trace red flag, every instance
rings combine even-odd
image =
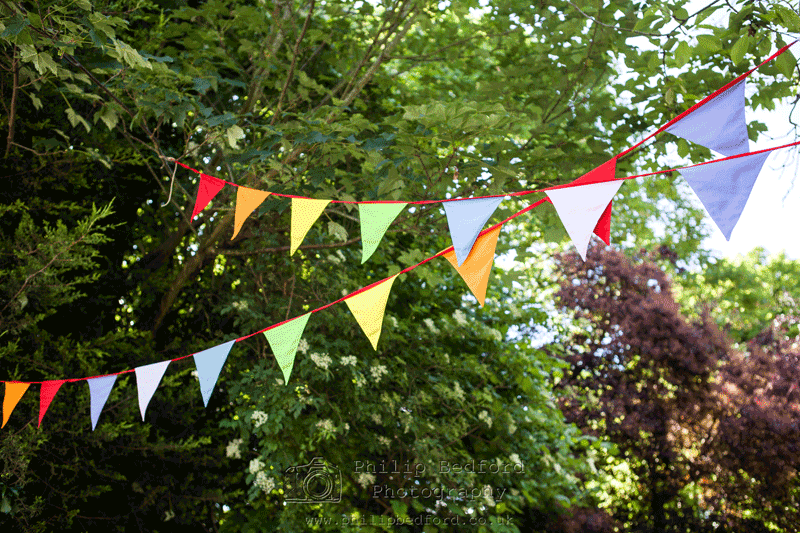
[[[38,424],[39,428],[41,426],[41,422],[49,406],[57,392],[65,380],[55,380],[51,381],[46,381],[41,384],[40,395],[40,406]]]
[[[197,196],[192,215],[192,219],[204,209],[213,198],[225,185],[225,181],[201,173]]]

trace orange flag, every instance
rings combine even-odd
[[[481,305],[484,305],[489,276],[493,263],[496,246],[501,226],[498,227],[478,237],[469,255],[464,263],[459,267],[454,250],[443,255],[453,266],[457,270]]]
[[[237,189],[237,195],[235,213],[234,230],[231,240],[235,239],[241,229],[243,224],[247,218],[271,193],[241,186]]]
[[[6,382],[5,393],[3,404],[3,419],[1,428],[5,426],[13,410],[30,385],[30,383],[10,382]]]

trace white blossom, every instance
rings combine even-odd
[[[376,413],[372,413],[370,416],[371,416],[371,418],[375,424],[380,425],[382,424],[382,419],[380,415]]]
[[[383,375],[388,374],[388,371],[385,365],[376,365],[372,367],[371,366],[370,371],[373,379],[376,383],[380,382]]]
[[[357,362],[357,360],[356,356],[346,356],[341,358],[341,364],[344,366],[355,366]]]
[[[383,446],[387,447],[391,444],[391,440],[388,438],[384,436],[379,436],[378,439],[378,443]]]
[[[493,492],[491,486],[485,485],[483,489],[483,496],[487,503],[491,507],[495,507],[496,503],[493,497]]]
[[[263,462],[258,458],[257,458],[250,461],[249,466],[249,472],[252,474],[256,474],[262,470],[265,466]]]
[[[325,419],[318,422],[317,422],[316,426],[323,430],[323,431],[330,432],[332,433],[335,429],[335,427],[333,423],[330,419]]]
[[[374,474],[366,473],[360,473],[358,477],[357,482],[365,489],[369,487],[370,485],[374,484],[376,479]]]
[[[323,370],[327,370],[332,363],[331,357],[326,354],[311,353],[310,357],[315,365],[323,369]]]
[[[308,342],[303,338],[301,338],[299,343],[298,346],[297,351],[302,354],[304,354],[309,350],[310,346]]]
[[[268,414],[262,411],[256,410],[251,415],[251,419],[256,429],[268,421]]]
[[[366,383],[366,379],[363,375],[359,373],[356,377],[355,379],[355,383],[358,388],[363,387]]]
[[[492,424],[492,419],[489,415],[488,411],[484,410],[479,413],[478,418],[486,423],[489,428],[491,428]]]
[[[257,486],[264,492],[268,494],[274,490],[276,486],[275,482],[267,473],[263,471],[259,471],[256,476],[254,483]]]
[[[513,464],[518,465],[523,466],[523,464],[518,454],[514,453],[509,456],[509,458]]]
[[[466,326],[467,324],[466,316],[464,312],[459,309],[456,309],[453,314],[453,318],[459,326]]]
[[[452,393],[454,397],[461,401],[465,401],[465,394],[460,385],[459,382],[455,381]]]
[[[516,432],[517,428],[513,421],[509,423],[508,428],[509,434],[512,435]]]
[[[439,329],[435,326],[433,319],[429,318],[427,318],[423,320],[423,321],[430,331],[434,334],[438,334],[440,333]]]
[[[277,385],[281,386],[284,385],[284,382],[282,378],[276,378],[276,381]]]
[[[229,442],[226,448],[226,456],[230,458],[241,459],[241,452],[240,447],[243,443],[243,439],[239,438],[240,439],[235,439]]]
[[[391,322],[393,327],[396,328],[398,327],[398,322],[397,318],[391,315],[387,315],[387,317]]]

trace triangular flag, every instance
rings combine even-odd
[[[290,255],[293,255],[302,242],[311,227],[321,214],[331,200],[326,200],[303,198],[292,198],[291,225],[291,234]]]
[[[41,384],[40,393],[40,406],[38,422],[39,427],[41,426],[41,422],[49,406],[59,389],[66,381],[64,380],[53,380],[51,381],[46,381]]]
[[[293,368],[296,352],[302,335],[311,313],[309,312],[279,326],[264,332],[267,339],[285,378],[285,384],[288,385],[289,378]]]
[[[197,370],[204,406],[207,406],[208,401],[217,381],[222,368],[233,344],[237,341],[233,340],[228,342],[214,347],[193,355],[194,360]]]
[[[714,162],[678,170],[692,188],[708,212],[727,240],[729,240],[733,229],[737,223],[744,208],[757,178],[767,158],[771,152],[762,153],[718,162]]]
[[[110,394],[112,388],[117,378],[117,375],[108,375],[86,380],[90,389],[90,413],[92,425],[92,430],[94,431],[103,408]]]
[[[204,209],[215,195],[224,187],[226,181],[201,173],[197,196],[192,215],[192,219]]]
[[[473,294],[482,306],[484,305],[489,276],[493,263],[496,246],[501,228],[499,225],[498,227],[482,235],[477,239],[467,260],[462,265],[458,264],[453,250],[443,255],[458,272],[467,284]]]
[[[493,197],[491,198],[481,198],[442,202],[447,218],[456,257],[460,266],[466,260],[475,241],[486,223],[504,198],[500,197]]]
[[[549,190],[544,191],[553,204],[566,230],[584,261],[592,233],[598,222],[622,184],[622,180]]]
[[[235,211],[234,229],[231,241],[237,236],[246,218],[272,193],[240,186],[237,191],[237,195]]]
[[[359,206],[362,246],[362,264],[364,264],[377,248],[388,227],[403,210],[407,205],[407,203],[360,203]]]
[[[692,142],[706,147],[726,156],[738,155],[749,151],[748,133],[745,116],[745,82],[743,80],[728,89],[699,107],[664,130]]]
[[[375,350],[377,350],[377,345],[381,332],[385,310],[392,285],[399,274],[394,275],[371,288],[346,299],[345,302],[366,335]]]
[[[146,409],[166,370],[171,361],[167,360],[135,368],[136,379],[137,383],[140,412],[144,422]]]
[[[10,382],[6,382],[5,393],[3,404],[3,422],[1,427],[5,426],[12,412],[23,395],[30,385],[30,383]]]
[[[608,205],[598,221],[598,222],[593,231],[606,245],[610,245],[610,225],[613,201],[608,203]]]
[[[573,181],[570,185],[585,185],[595,183],[607,182],[614,179],[616,168],[617,158],[616,156]],[[610,245],[610,221],[612,209],[612,203],[611,201],[601,216],[594,230],[595,234],[608,245]]]

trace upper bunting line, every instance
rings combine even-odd
[[[795,40],[791,43],[785,45],[759,64],[736,78],[701,100],[660,127],[655,131],[627,149],[619,153],[615,158],[620,159],[638,148],[647,141],[666,130],[673,125],[743,80],[749,76],[760,67],[776,58],[799,41]],[[463,200],[463,198],[447,198],[449,199],[408,201],[398,200],[372,200],[362,201],[340,200],[330,200],[331,203],[350,204],[394,204],[421,205],[449,202]],[[502,198],[506,197],[521,196],[572,186],[571,184],[565,184],[542,189],[528,190],[491,195],[471,197],[470,199]],[[202,176],[206,176],[235,187],[243,187],[243,186],[205,173],[170,157],[165,158],[184,168]],[[269,193],[273,196],[294,199],[311,199],[303,196],[278,193]],[[636,177],[648,176],[653,174],[644,174]],[[613,180],[599,180],[598,183]]]
[[[334,301],[307,312],[307,314],[317,313],[369,290],[387,281],[391,278],[411,271],[437,258],[454,251],[454,246],[450,246],[427,258],[414,265],[408,266],[390,277],[384,278],[348,294]],[[741,158],[765,153],[789,147],[800,145],[800,140],[775,147],[736,155],[696,164],[691,166],[668,169],[638,175],[623,177],[605,181],[623,181],[663,174]],[[479,233],[479,238],[499,228],[508,222],[534,209],[550,199],[542,198],[490,227],[483,230]],[[241,337],[234,339],[236,343],[281,326],[296,319],[295,317],[272,325]],[[63,382],[75,382],[107,376],[118,375],[135,372],[135,369],[126,369],[118,372],[85,377],[64,379]],[[33,381],[2,380],[6,383],[16,383],[39,384],[46,383],[53,380]],[[539,191],[530,192],[541,192],[545,190],[554,190],[579,186],[570,183]],[[191,357],[196,354],[190,354],[167,360],[173,362]]]

